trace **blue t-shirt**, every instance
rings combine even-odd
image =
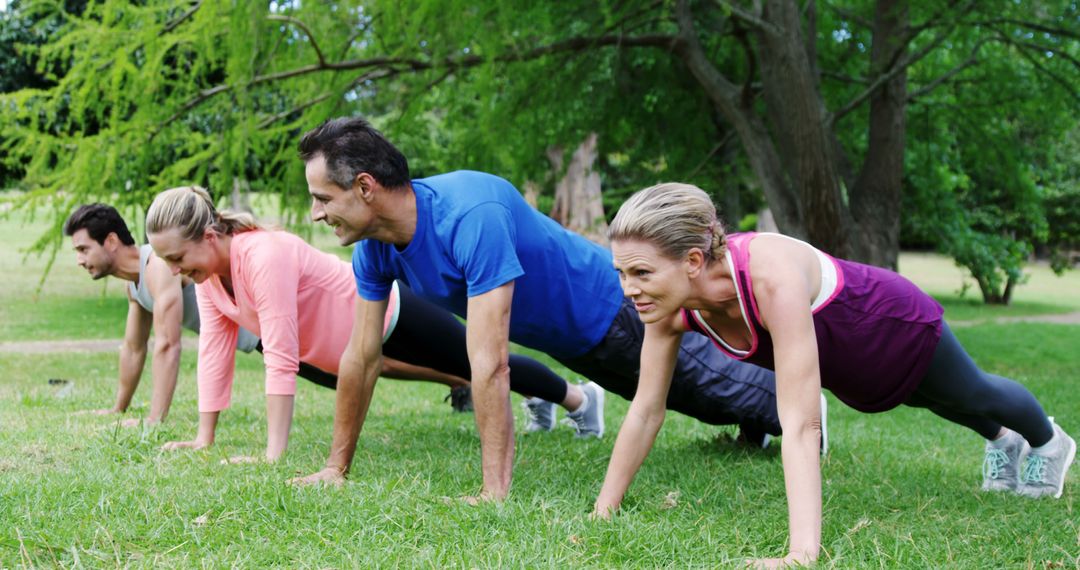
[[[402,251],[390,244],[368,239],[355,244],[353,268],[360,297],[372,301],[385,299],[395,278],[402,281],[417,294],[466,319],[467,300],[514,281],[510,326],[510,340],[558,357],[580,356],[599,343],[612,323],[623,297],[609,251],[566,229],[530,206],[510,182],[487,173],[460,171],[411,181],[416,197],[417,223],[412,241]]]

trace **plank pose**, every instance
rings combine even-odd
[[[766,566],[813,562],[819,554],[822,510],[818,453],[820,388],[828,388],[843,402],[862,412],[881,412],[902,404],[925,408],[946,419],[975,430],[986,439],[983,490],[1013,490],[1029,497],[1059,496],[1077,445],[1061,428],[1050,421],[1030,391],[1014,381],[980,371],[944,323],[940,304],[894,272],[831,257],[803,242],[777,234],[734,234],[725,236],[710,198],[701,189],[685,184],[663,184],[640,191],[622,206],[610,228],[614,263],[646,329],[639,388],[615,444],[608,471],[595,506],[595,515],[607,517],[617,508],[660,429],[680,339],[689,331],[709,340],[730,356],[775,370],[780,421],[783,426],[782,456],[789,510],[789,553],[785,558],[757,561]]]
[[[311,380],[326,387],[336,388],[339,362],[351,331],[356,296],[349,264],[312,247],[297,236],[260,227],[250,215],[216,211],[207,192],[199,187],[180,187],[158,194],[149,210],[146,225],[151,245],[172,271],[195,281],[202,326],[199,342],[198,380],[200,420],[196,440],[167,444],[168,448],[200,448],[212,444],[219,413],[230,405],[235,353],[229,348],[242,326],[260,334],[266,369],[268,433],[266,459],[275,460],[286,450],[292,415],[296,374],[306,369]],[[379,323],[379,339],[391,356],[376,370],[383,375],[400,378],[421,378],[457,388],[469,385],[463,327],[449,314],[412,295],[406,287],[395,287]],[[535,361],[516,356],[515,371],[531,394],[545,394],[546,385],[563,380]]]
[[[402,280],[417,294],[467,319],[467,334],[477,423],[481,439],[483,487],[476,500],[501,500],[507,495],[511,483],[514,452],[512,418],[507,397],[509,341],[542,351],[606,389],[629,399],[635,392],[643,327],[622,293],[607,250],[567,230],[529,206],[510,182],[489,174],[461,171],[411,181],[406,157],[362,118],[334,119],[304,135],[299,144],[312,201],[312,218],[332,226],[342,245],[355,244],[353,265],[359,301],[351,340],[343,355],[332,446],[326,468],[297,482],[340,482],[351,462],[377,376],[380,353],[379,324],[393,280]],[[762,440],[766,433],[779,434],[772,373],[725,357],[704,339],[689,338],[673,362],[675,379],[668,406],[713,424],[739,424]],[[545,398],[566,405],[570,416],[594,433],[603,433],[602,389],[591,382],[580,388],[567,386],[565,396]],[[540,427],[547,429],[553,417],[537,405]]]
[[[150,333],[154,333],[154,354],[152,360],[152,395],[150,409],[145,421],[149,425],[166,420],[176,386],[181,350],[181,329],[186,328],[198,334],[200,324],[194,285],[189,279],[176,275],[155,255],[149,245],[137,246],[124,220],[112,206],[97,203],[79,206],[65,222],[63,231],[71,240],[78,265],[86,270],[94,280],[112,276],[129,282],[126,289],[129,304],[123,342],[120,349],[118,386],[114,406],[94,411],[100,415],[126,412],[138,386],[147,356]],[[259,339],[246,330],[240,330],[235,347],[244,352],[255,350]]]

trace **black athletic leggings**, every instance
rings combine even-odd
[[[955,423],[968,427],[987,439],[995,438],[1003,425],[1025,437],[1031,446],[1038,447],[1050,441],[1054,430],[1041,406],[1029,390],[1015,381],[981,371],[959,343],[947,325],[943,321],[941,338],[928,371],[918,388],[904,404],[911,406],[926,408],[938,415]]]
[[[466,329],[451,313],[412,293],[410,289],[399,282],[399,316],[396,326],[382,348],[385,356],[410,364],[422,366],[470,380],[471,373],[466,344]],[[556,403],[563,402],[567,393],[567,382],[540,362],[525,356],[510,354],[510,389],[520,394],[538,397]],[[336,389],[337,376],[301,361],[297,375],[321,386]],[[256,348],[262,353],[261,341]]]

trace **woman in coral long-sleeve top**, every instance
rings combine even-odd
[[[174,270],[190,277],[196,284],[202,328],[199,339],[198,392],[200,419],[196,440],[166,444],[166,448],[200,448],[212,445],[219,413],[230,405],[237,332],[241,326],[261,337],[265,364],[268,424],[266,459],[278,459],[287,447],[298,373],[322,385],[334,387],[340,359],[351,335],[356,293],[349,263],[316,249],[291,233],[263,228],[250,215],[216,211],[207,192],[199,187],[180,187],[161,193],[154,201],[147,214],[146,231],[157,254]],[[408,351],[409,363],[384,358],[384,376],[430,379],[454,387],[467,386],[467,360],[446,353],[449,348],[431,345]],[[413,299],[403,287],[400,296],[387,313],[383,342],[398,328],[416,326],[397,322],[402,298]],[[428,312],[422,325],[429,330],[443,321]],[[537,362],[523,363],[522,368],[540,367],[556,379],[563,381]],[[445,325],[461,327],[450,315]],[[400,334],[403,339],[417,336]]]

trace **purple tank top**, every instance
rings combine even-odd
[[[837,268],[837,285],[829,299],[814,311],[813,319],[817,341],[822,386],[853,408],[865,412],[878,412],[891,409],[903,403],[918,386],[927,371],[940,337],[943,309],[938,303],[902,276],[888,270],[826,256]],[[689,329],[709,337],[720,350],[733,358],[775,370],[772,336],[762,326],[749,272],[749,245],[756,233],[740,233],[727,236],[727,245],[743,314],[750,326],[752,337],[751,348],[744,354],[735,354],[716,338],[696,313],[683,309],[682,316]]]

